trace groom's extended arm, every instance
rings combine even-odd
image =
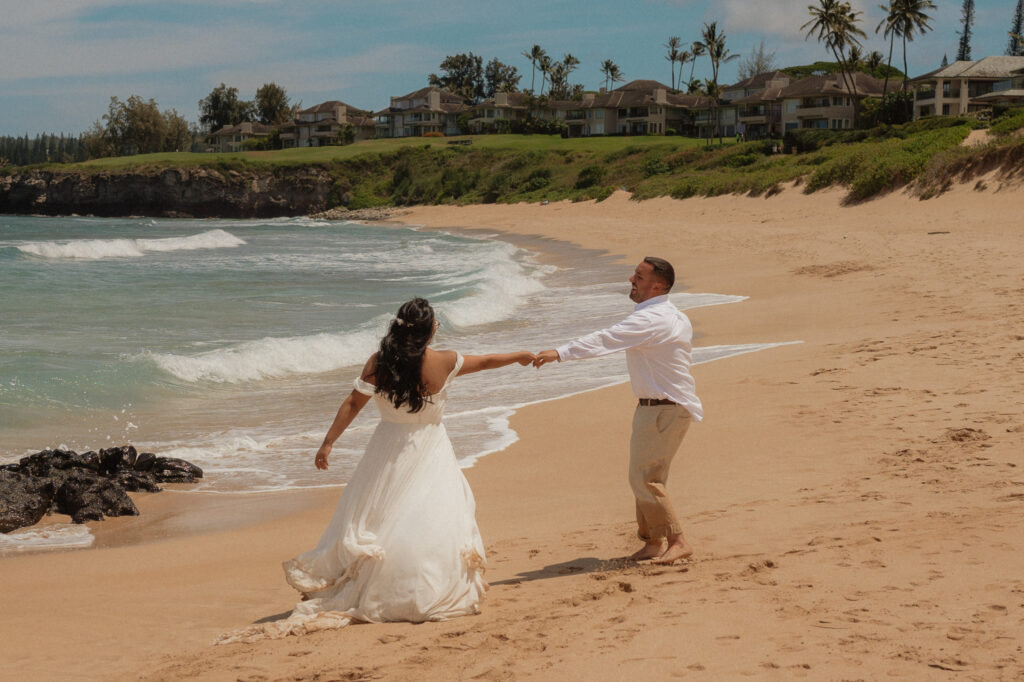
[[[593,332],[558,348],[539,352],[533,364],[538,368],[550,362],[581,359],[600,356],[642,345],[652,337],[651,321],[645,315],[634,313],[621,322],[605,329]]]

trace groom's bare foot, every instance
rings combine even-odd
[[[680,538],[671,542],[665,551],[652,561],[654,564],[663,565],[671,564],[677,560],[689,558],[693,553],[692,548],[688,545],[684,539]]]
[[[637,561],[652,559],[659,556],[663,553],[663,544],[660,540],[655,543],[647,543],[639,550],[629,557],[630,560]]]

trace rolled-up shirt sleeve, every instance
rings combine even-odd
[[[573,360],[597,357],[639,346],[649,341],[652,335],[651,320],[640,314],[633,314],[622,321],[605,329],[594,332],[556,348],[560,361]]]

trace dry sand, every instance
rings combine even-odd
[[[279,562],[314,545],[334,506],[337,490],[273,498],[273,506],[229,501],[231,528],[211,530],[200,510],[183,515],[182,495],[139,499],[157,538],[144,544],[0,560],[0,658],[9,679],[212,679],[216,680],[519,679],[1018,680],[1024,678],[1024,523],[1024,231],[1020,216],[1024,191],[989,181],[984,192],[965,185],[924,203],[899,193],[856,207],[842,207],[837,191],[806,196],[794,188],[770,199],[729,197],[635,203],[620,193],[601,203],[420,208],[402,219],[431,227],[477,227],[565,240],[622,255],[623,282],[640,256],[658,254],[673,261],[687,290],[748,295],[744,303],[691,310],[700,345],[802,340],[797,344],[706,364],[694,370],[708,417],[688,433],[669,485],[696,553],[692,561],[664,568],[615,560],[635,549],[625,451],[634,398],[626,385],[522,409],[512,421],[522,440],[468,470],[488,551],[490,590],[481,615],[442,623],[363,625],[286,640],[212,647],[215,635],[288,611],[295,596],[282,580]],[[101,539],[129,531],[99,524]],[[558,366],[540,369],[557,382]]]

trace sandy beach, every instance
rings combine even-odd
[[[743,295],[748,301],[690,310],[699,345],[802,342],[701,365],[694,371],[707,418],[691,429],[674,464],[669,487],[696,555],[688,562],[665,567],[632,564],[617,558],[636,550],[626,451],[634,398],[627,384],[524,408],[511,421],[521,440],[467,469],[488,554],[490,591],[480,615],[441,623],[364,625],[273,641],[212,647],[218,634],[288,613],[296,595],[283,581],[279,563],[313,546],[334,510],[338,489],[260,496],[137,496],[143,516],[94,524],[100,549],[0,558],[0,654],[6,679],[160,680],[587,679],[1017,680],[1024,678],[1024,468],[1024,241],[1020,218],[1024,189],[990,178],[923,202],[899,192],[859,206],[844,206],[838,190],[807,195],[795,187],[769,198],[733,197],[635,202],[622,192],[600,203],[415,208],[401,220],[428,228],[464,228],[566,241],[621,257],[624,300],[632,267],[644,255],[660,255],[675,263],[678,285],[688,291]],[[558,366],[538,370],[557,382]]]

